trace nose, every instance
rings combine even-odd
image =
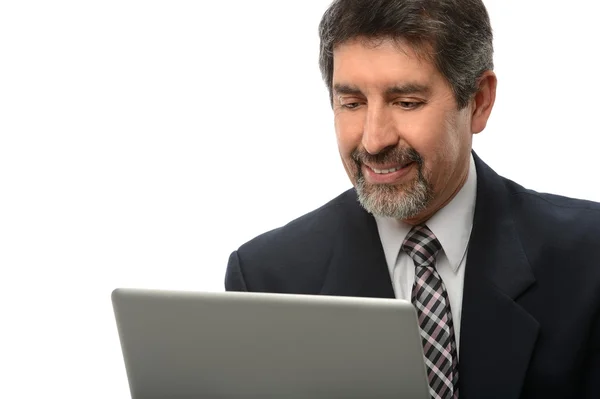
[[[378,107],[370,106],[366,113],[362,139],[362,145],[367,152],[373,155],[377,154],[388,148],[397,146],[399,139],[391,112],[383,107]]]

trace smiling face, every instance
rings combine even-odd
[[[451,86],[432,63],[418,56],[411,46],[402,41],[385,39],[376,42],[354,39],[336,46],[333,56],[333,77],[332,92],[336,134],[340,153],[346,172],[356,188],[361,204],[372,214],[397,218],[415,225],[426,220],[452,199],[465,182],[469,168],[472,134],[483,129],[490,113],[485,114],[483,124],[473,123],[477,108],[476,101],[459,111]]]

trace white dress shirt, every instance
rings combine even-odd
[[[443,208],[438,211],[425,223],[438,239],[442,247],[437,256],[436,268],[447,290],[451,308],[457,348],[458,353],[460,340],[460,328],[465,267],[468,243],[472,227],[476,196],[476,171],[473,157],[471,156],[469,171],[466,182],[453,199]],[[410,301],[415,275],[415,268],[413,260],[404,251],[400,251],[401,245],[412,226],[392,218],[375,217],[379,233],[389,270],[396,298],[403,299]]]

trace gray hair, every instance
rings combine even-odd
[[[477,91],[479,77],[487,70],[493,70],[493,36],[488,13],[481,0],[334,0],[323,16],[319,25],[320,45],[319,65],[332,102],[333,52],[335,46],[353,38],[380,39],[389,38],[406,40],[418,54],[431,60],[451,86],[459,109],[466,107],[473,94]]]

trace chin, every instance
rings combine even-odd
[[[424,180],[416,179],[408,185],[397,186],[393,185],[374,185],[366,184],[363,178],[358,178],[356,186],[358,199],[363,208],[375,216],[388,217],[402,220],[415,218],[425,210],[431,202],[432,198],[430,187]]]

